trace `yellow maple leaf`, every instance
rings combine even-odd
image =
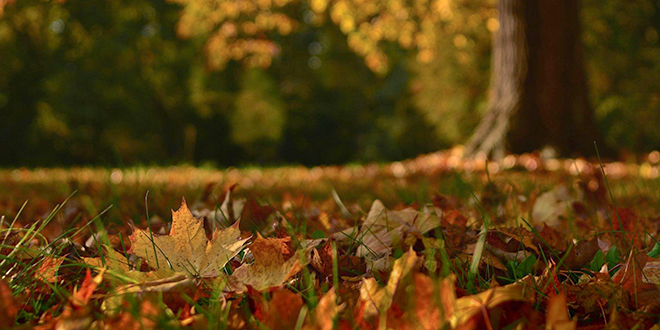
[[[236,269],[232,275],[228,278],[228,285],[229,289],[238,292],[246,291],[246,284],[259,291],[274,287],[281,285],[303,268],[303,262],[295,255],[286,260],[282,253],[282,239],[264,238],[259,235],[257,238],[249,247],[254,257],[254,264],[245,264]]]
[[[178,211],[172,211],[172,226],[169,235],[153,235],[150,231],[135,228],[130,238],[132,244],[129,252],[145,259],[148,265],[154,268],[159,269],[163,267],[201,277],[217,277],[228,261],[241,251],[247,239],[241,239],[237,221],[234,225],[222,230],[216,229],[210,242],[206,236],[203,225],[203,221],[194,217],[191,213],[184,199]]]
[[[143,272],[136,270],[132,270],[129,266],[126,256],[115,250],[110,247],[106,247],[106,252],[104,257],[86,258],[82,258],[84,263],[98,269],[103,268],[107,269],[107,273],[126,282],[133,282],[138,283],[165,278],[176,275],[177,273],[168,268],[161,268],[155,271],[147,272]]]

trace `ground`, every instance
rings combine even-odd
[[[541,328],[570,329],[588,327],[649,328],[659,321],[659,278],[660,188],[658,155],[652,153],[633,164],[577,160],[542,159],[537,155],[508,156],[498,163],[462,159],[456,149],[397,163],[306,168],[301,167],[217,169],[191,167],[103,169],[13,169],[0,171],[0,214],[5,214],[0,227],[0,302],[0,326],[74,329],[132,327],[153,328],[352,329]]]

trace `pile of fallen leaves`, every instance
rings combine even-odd
[[[391,209],[377,199],[364,211],[357,205],[345,205],[338,196],[323,202],[306,202],[303,197],[283,200],[280,206],[234,197],[231,187],[218,207],[203,199],[189,205],[184,201],[169,222],[153,215],[144,230],[130,223],[121,228],[107,229],[99,218],[55,234],[44,230],[54,215],[27,226],[2,218],[0,225],[0,328],[19,327],[42,329],[149,329],[172,328],[235,329],[505,329],[652,328],[660,319],[660,242],[660,226],[657,218],[639,215],[634,209],[615,206],[605,187],[604,177],[595,172],[583,181],[524,196],[500,182],[489,182],[468,201],[439,193],[426,205],[392,205]]]

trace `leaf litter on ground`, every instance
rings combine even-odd
[[[197,329],[535,329],[652,328],[660,319],[658,217],[630,204],[623,207],[604,193],[604,178],[593,168],[580,162],[581,178],[561,176],[544,188],[506,179],[507,172],[483,177],[483,186],[474,188],[455,176],[454,192],[425,192],[426,198],[387,203],[374,198],[368,211],[359,207],[367,203],[347,201],[336,191],[309,200],[303,194],[289,194],[273,202],[247,194],[240,196],[234,184],[226,185],[223,201],[211,201],[207,192],[188,207],[184,200],[170,221],[150,222],[146,229],[108,226],[107,234],[81,225],[67,237],[67,227],[51,232],[52,223],[37,227],[4,221],[0,225],[3,276],[0,283],[0,327],[32,327],[38,329],[190,328]],[[422,160],[399,164],[393,174],[399,179],[422,168]],[[547,165],[532,157],[520,164]],[[82,244],[92,238],[100,244]],[[485,228],[486,217],[493,220]]]

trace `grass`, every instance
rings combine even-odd
[[[198,207],[219,210],[226,188],[238,182],[237,196],[251,198],[277,210],[286,221],[286,229],[296,247],[300,247],[299,238],[319,237],[360,223],[374,199],[380,199],[391,208],[400,208],[408,204],[419,209],[442,196],[454,196],[470,220],[469,226],[480,230],[471,256],[460,252],[449,243],[453,238],[438,229],[433,236],[420,239],[426,257],[425,272],[433,278],[444,278],[454,273],[458,290],[466,294],[486,291],[496,282],[513,283],[529,274],[539,274],[538,265],[549,266],[551,258],[560,265],[575,247],[569,246],[567,251],[557,251],[543,237],[530,218],[532,202],[541,193],[561,184],[573,187],[580,177],[561,172],[531,173],[514,169],[497,173],[444,171],[411,171],[403,177],[387,169],[386,165],[372,167],[355,165],[350,167],[313,168],[232,169],[225,171],[189,168],[70,169],[0,170],[0,212],[6,215],[0,223],[0,271],[14,294],[24,300],[15,324],[34,324],[43,314],[56,315],[61,313],[75,287],[81,284],[87,266],[78,261],[80,257],[96,255],[101,245],[110,245],[114,237],[124,250],[129,232],[128,222],[158,230],[169,220],[169,210],[179,206],[181,196]],[[187,303],[205,320],[194,324],[210,329],[232,328],[233,314],[246,315],[246,323],[253,328],[261,328],[250,299],[227,300],[219,283],[205,283],[202,297],[187,296]],[[363,242],[365,230],[350,238],[351,243],[341,247],[332,241],[332,281],[324,284],[312,268],[306,266],[288,290],[301,294],[304,304],[297,317],[294,328],[301,329],[308,314],[313,313],[322,295],[332,287],[339,288],[344,284],[339,275],[343,270],[336,256],[353,253]],[[660,210],[660,180],[630,175],[606,179],[609,202],[616,200],[616,207],[631,207],[644,218],[655,217]],[[542,242],[539,256],[531,255],[520,237],[518,251],[524,254],[523,260],[508,260],[505,271],[485,262],[489,232],[498,233],[499,228],[521,224]],[[158,293],[130,299],[125,310],[139,321],[145,316],[159,328],[180,328],[184,310],[169,310],[167,294]],[[45,282],[35,275],[46,258],[66,256],[56,282]],[[612,268],[625,259],[619,246],[605,254],[601,251],[584,266],[594,271],[607,264]],[[585,239],[575,224],[578,215],[568,212],[566,238],[575,241]],[[561,276],[577,282],[586,271],[565,271]],[[597,205],[590,205],[592,225],[597,226],[594,209],[611,210]],[[93,244],[84,248],[86,240],[94,233],[101,233]],[[103,282],[100,292],[110,292],[116,284]],[[265,236],[274,234],[268,227],[254,227]],[[624,227],[617,211],[607,221],[617,221]],[[389,275],[374,274],[384,285]],[[543,297],[547,288],[534,288]],[[394,255],[404,254],[404,249],[395,249]],[[161,311],[152,315],[147,312],[154,308]],[[30,252],[31,258],[18,257]],[[541,312],[543,303],[535,306]]]

